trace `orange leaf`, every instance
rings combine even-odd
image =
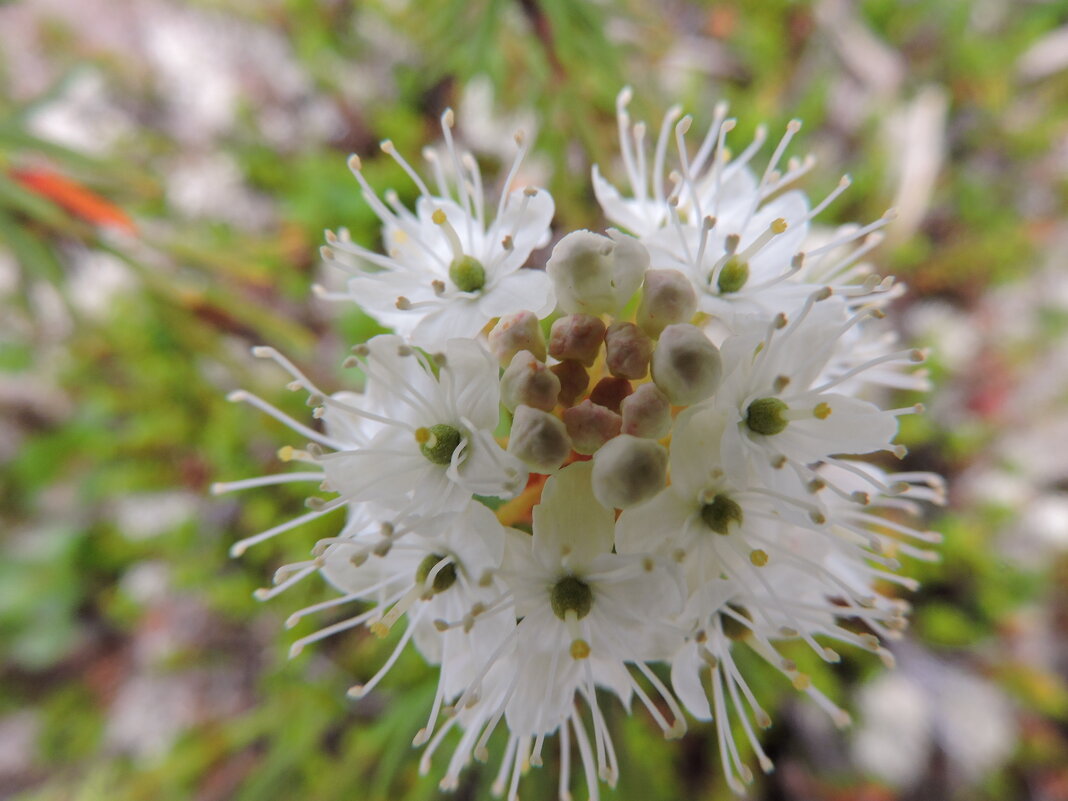
[[[12,177],[29,190],[51,201],[76,217],[97,226],[118,228],[132,233],[136,230],[133,222],[124,211],[82,185],[58,173],[43,169],[16,169],[11,172]]]

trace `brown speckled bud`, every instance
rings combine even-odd
[[[541,362],[546,359],[546,347],[537,316],[529,311],[521,311],[502,317],[488,335],[488,339],[491,350],[497,358],[502,367],[508,366],[517,352],[524,350],[528,351]]]
[[[596,405],[588,399],[575,406],[564,411],[562,416],[575,451],[581,454],[593,454],[608,441],[620,433],[622,421],[620,415],[602,406]]]
[[[622,401],[633,391],[630,383],[624,379],[609,377],[605,377],[599,381],[590,394],[590,400],[594,403],[607,408],[619,414]]]
[[[610,373],[619,378],[637,380],[643,378],[647,373],[654,346],[653,341],[635,324],[628,322],[614,322],[607,330],[605,335],[606,353],[606,363]]]
[[[564,423],[558,418],[543,411],[522,405],[516,408],[509,438],[508,451],[521,460],[534,472],[543,473],[550,473],[559,468],[570,454],[571,444]]]
[[[584,314],[571,314],[557,319],[552,325],[549,343],[549,352],[553,357],[563,360],[573,360],[583,363],[586,367],[591,366],[596,359],[605,336],[605,324],[596,316]]]
[[[636,315],[637,324],[652,337],[657,337],[669,324],[690,322],[697,310],[697,298],[696,293],[689,279],[678,270],[650,270],[646,272],[642,296]]]
[[[565,406],[571,406],[580,395],[585,391],[589,384],[589,376],[586,370],[579,362],[567,360],[554,365],[550,369],[559,379],[561,387],[558,401]]]
[[[659,439],[667,435],[671,427],[670,401],[653,383],[647,383],[641,385],[621,403],[622,424],[621,429],[622,433],[644,438]]]
[[[556,405],[561,387],[559,378],[529,351],[524,350],[516,353],[502,376],[500,383],[501,401],[506,408],[513,411],[520,405],[525,405],[550,412]]]

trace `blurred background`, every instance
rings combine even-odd
[[[906,565],[923,582],[909,635],[893,647],[900,667],[889,673],[871,656],[852,654],[816,679],[857,721],[846,733],[754,664],[752,682],[777,721],[765,739],[779,769],[755,784],[753,799],[1068,799],[1068,3],[1002,0],[691,2],[532,0],[201,0],[7,0],[0,9],[0,799],[43,801],[427,799],[439,797],[435,777],[420,778],[410,742],[433,697],[434,672],[410,651],[379,692],[356,704],[343,691],[372,672],[392,646],[357,633],[327,641],[288,662],[287,644],[310,629],[282,630],[288,613],[328,595],[312,581],[261,605],[251,592],[336,525],[330,518],[229,560],[229,543],[300,513],[303,497],[286,486],[212,498],[209,483],[276,471],[276,449],[294,437],[274,421],[223,399],[241,385],[304,417],[278,370],[249,358],[250,345],[276,345],[327,387],[349,386],[338,366],[349,345],[380,330],[357,310],[315,301],[309,285],[339,281],[317,259],[324,227],[348,226],[357,240],[374,246],[379,232],[344,163],[347,153],[361,154],[371,183],[411,198],[415,190],[376,143],[387,137],[412,158],[438,135],[437,115],[455,106],[459,134],[492,174],[511,158],[516,127],[537,138],[524,181],[549,186],[558,204],[557,231],[604,227],[587,179],[593,161],[617,176],[614,97],[624,83],[635,86],[635,114],[653,123],[676,100],[707,124],[716,98],[727,98],[739,120],[736,148],[762,120],[778,131],[794,115],[806,121],[793,153],[813,152],[821,162],[804,186],[819,198],[848,170],[855,184],[824,221],[872,220],[893,204],[900,214],[874,261],[909,284],[892,317],[909,341],[934,348],[928,415],[903,419],[908,469],[938,469],[951,480],[950,504],[930,524],[947,534],[942,565]],[[612,708],[624,775],[609,799],[726,799],[712,730],[697,725],[682,742],[664,743],[647,717]],[[555,798],[553,770],[531,771],[522,797]],[[454,798],[488,798],[491,777],[475,767]]]

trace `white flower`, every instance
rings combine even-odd
[[[567,650],[575,661],[591,656],[618,661],[656,658],[664,637],[663,627],[657,624],[682,606],[682,588],[674,571],[650,558],[613,554],[615,514],[595,501],[592,486],[593,465],[589,462],[571,464],[547,482],[539,505],[535,507],[532,538],[511,537],[504,561],[504,578],[513,593],[517,617],[523,618],[521,640],[529,647]]]
[[[762,770],[767,774],[773,767],[754,730],[753,723],[762,729],[771,726],[771,718],[758,701],[734,659],[733,649],[743,643],[824,709],[840,728],[850,723],[849,715],[813,686],[809,676],[799,671],[792,661],[781,656],[771,641],[784,638],[774,621],[777,606],[767,607],[759,595],[742,590],[736,582],[714,579],[691,596],[683,617],[691,623],[691,634],[672,660],[671,676],[672,688],[689,712],[699,720],[714,720],[723,775],[729,786],[740,795],[745,793],[745,784],[752,782],[752,772],[742,761],[733,734],[732,717],[739,722]],[[776,576],[786,589],[803,576],[795,572]],[[835,606],[825,601],[813,605],[832,612]],[[707,694],[700,675],[707,672],[709,677]]]
[[[892,218],[891,212],[867,226],[842,227],[837,236],[806,253],[803,248],[811,222],[851,184],[847,175],[823,201],[810,210],[808,198],[798,190],[783,191],[810,170],[815,161],[790,159],[782,172],[778,167],[801,123],[791,120],[759,178],[748,167],[767,139],[767,129],[758,126],[754,139],[738,156],[731,159],[724,142],[735,125],[723,103],[716,105],[711,126],[695,152],[691,153],[684,138],[693,121],[675,106],[664,116],[651,161],[645,147],[645,123],[632,124],[627,109],[632,94],[625,88],[617,102],[622,160],[633,197],[626,197],[604,180],[596,166],[592,169],[594,190],[607,218],[638,237],[650,250],[652,269],[676,269],[688,276],[697,292],[699,308],[733,329],[738,320],[754,314],[765,318],[796,308],[822,284],[845,287],[857,278],[852,266],[880,240],[872,234]],[[849,287],[849,292],[861,298],[888,288],[876,281]],[[675,147],[671,166],[668,162],[672,130]]]
[[[903,349],[876,322],[901,290],[860,262],[885,222],[810,231],[810,222],[848,186],[848,178],[815,207],[791,185],[812,163],[783,159],[799,124],[792,121],[760,174],[749,169],[766,138],[764,129],[735,157],[724,146],[733,122],[718,105],[709,132],[693,152],[684,141],[691,120],[672,108],[650,154],[643,124],[631,125],[624,91],[618,111],[629,198],[594,173],[594,188],[607,217],[633,234],[572,232],[554,250],[546,273],[523,268],[533,248],[546,243],[553,202],[535,189],[508,192],[520,161],[513,163],[495,219],[486,213],[479,169],[452,141],[450,112],[443,119],[446,154],[427,156],[437,181],[433,192],[389,143],[383,144],[421,193],[411,211],[392,192],[379,199],[352,162],[368,202],[382,220],[386,257],[354,245],[343,230],[329,235],[326,256],[355,270],[348,295],[397,331],[356,347],[345,365],[363,373],[363,391],[326,394],[270,347],[255,350],[287,370],[324,428],[298,422],[247,391],[232,394],[286,424],[310,443],[278,454],[308,469],[216,485],[218,491],[309,481],[336,497],[309,497],[310,512],[238,541],[234,554],[338,509],[346,512],[339,533],[317,542],[309,559],[284,566],[256,597],[270,599],[308,576],[321,574],[343,594],[294,613],[290,621],[355,603],[355,613],[295,641],[292,650],[360,626],[382,636],[406,620],[379,672],[349,692],[359,697],[378,686],[410,642],[440,671],[436,696],[414,743],[427,746],[419,766],[425,774],[448,738],[453,748],[439,786],[454,790],[469,762],[489,759],[491,738],[504,729],[493,791],[514,800],[526,769],[542,764],[546,738],[558,738],[561,800],[569,798],[574,750],[592,800],[620,771],[602,701],[613,694],[627,710],[635,697],[668,738],[684,732],[683,705],[699,720],[713,719],[725,781],[739,793],[753,779],[733,735],[741,731],[762,770],[772,769],[755,731],[771,723],[743,672],[747,648],[843,725],[849,720],[779,648],[795,639],[828,664],[840,660],[838,647],[857,647],[894,663],[884,643],[901,636],[908,606],[889,591],[918,585],[899,571],[905,559],[932,561],[938,536],[915,521],[945,494],[939,477],[923,472],[890,472],[853,456],[888,452],[902,458],[897,419],[920,408],[885,409],[873,401],[886,388],[922,389],[921,351]],[[494,513],[479,503],[483,495],[506,500]],[[561,311],[545,340],[546,317],[558,303]],[[653,670],[670,666],[672,690]]]
[[[364,447],[334,452],[318,457],[330,486],[349,502],[376,501],[392,505],[402,505],[414,512],[440,512],[463,509],[474,495],[514,496],[526,482],[526,469],[492,439],[499,419],[498,369],[494,357],[474,340],[450,339],[437,362],[437,376],[429,362],[397,336],[381,335],[358,347],[356,359],[368,376],[368,385],[388,399],[389,418],[330,398],[321,399],[326,408],[335,407],[340,415],[369,417],[383,426]]]
[[[500,201],[492,220],[488,216],[481,175],[473,157],[457,149],[452,136],[453,115],[450,109],[441,117],[446,150],[443,157],[428,149],[424,154],[435,176],[437,192],[432,190],[387,140],[382,148],[399,163],[420,190],[414,213],[401,205],[395,193],[387,192],[383,203],[362,175],[360,158],[353,156],[349,163],[371,208],[381,220],[388,255],[381,255],[352,242],[346,230],[327,232],[327,246],[322,250],[324,258],[353,273],[346,293],[324,296],[358,302],[367,312],[417,345],[430,348],[451,337],[475,337],[490,320],[526,309],[544,318],[555,306],[549,279],[542,270],[521,269],[534,249],[547,243],[554,209],[552,198],[546,190],[529,187],[513,191],[511,186],[528,147],[521,134],[517,134],[518,154],[504,182]]]
[[[626,706],[635,694],[660,724],[667,736],[680,736],[685,726],[678,705],[644,662],[665,658],[677,648],[681,638],[668,622],[682,607],[685,592],[676,570],[648,555],[621,556],[613,553],[614,512],[599,506],[592,494],[590,463],[575,463],[547,481],[541,502],[534,510],[533,537],[513,530],[509,534],[500,576],[511,594],[517,625],[511,638],[484,665],[456,705],[489,703],[489,709],[472,725],[493,727],[503,714],[511,733],[505,759],[540,764],[544,737],[560,729],[563,749],[569,722],[576,736],[586,740],[575,714],[574,699],[582,697],[590,709],[596,741],[596,772],[600,778],[613,784],[619,771],[606,722],[597,701],[596,686],[604,687],[615,693]],[[630,673],[626,665],[633,664],[660,691],[675,716],[670,724]],[[587,775],[592,772],[594,759],[586,748],[582,756]],[[501,665],[507,665],[507,688],[500,692]],[[487,695],[485,683],[493,675],[498,677]]]
[[[652,500],[623,512],[617,524],[617,547],[620,553],[667,552],[683,564],[691,591],[722,575],[750,584],[767,580],[755,573],[770,561],[776,562],[780,545],[769,526],[784,520],[815,526],[807,515],[818,514],[824,520],[820,507],[808,497],[795,500],[763,487],[759,481],[741,481],[725,470],[719,449],[727,423],[723,413],[704,405],[683,412],[675,423],[670,459],[672,483]]]
[[[773,488],[791,492],[814,479],[808,464],[833,460],[835,454],[865,454],[883,450],[903,455],[902,449],[892,443],[897,431],[897,415],[916,412],[915,407],[885,411],[871,403],[831,391],[844,379],[821,380],[840,336],[871,313],[865,310],[849,317],[843,304],[825,290],[812,295],[792,321],[781,315],[762,334],[734,336],[723,345],[724,362],[734,365],[710,403],[728,417],[720,449],[725,470],[734,473],[740,481],[750,481],[753,472]]]
[[[357,617],[377,636],[384,636],[405,615],[409,624],[390,658],[372,679],[349,690],[351,696],[362,697],[381,681],[411,638],[429,663],[442,665],[438,695],[426,733],[432,729],[442,701],[454,700],[466,686],[474,669],[514,627],[514,619],[495,613],[503,591],[489,574],[499,566],[504,546],[503,530],[493,513],[481,504],[472,503],[463,512],[419,518],[403,515],[355,534],[321,541],[317,547],[323,576],[346,595],[336,603],[363,600],[376,601],[377,607]],[[293,654],[324,636],[322,630],[294,643]],[[305,609],[290,620],[309,614]],[[336,624],[323,631],[334,634]]]

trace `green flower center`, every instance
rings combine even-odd
[[[787,427],[789,420],[783,415],[789,408],[781,399],[771,397],[754,400],[748,407],[746,418],[746,423],[750,430],[756,433],[769,436],[780,433]]]
[[[453,454],[462,441],[462,434],[456,427],[446,424],[437,424],[427,428],[418,428],[415,433],[416,440],[420,445],[421,453],[431,462],[438,465],[450,465]]]
[[[455,563],[449,562],[435,574],[432,584],[431,589],[434,594],[443,592],[451,587],[455,582],[457,578]],[[438,564],[448,557],[437,554],[428,554],[417,567],[416,574],[416,583],[420,586],[424,585],[430,574]]]
[[[468,255],[464,255],[453,260],[449,268],[449,276],[451,280],[462,292],[473,292],[482,288],[485,284],[486,277],[484,268],[478,260]]]
[[[743,512],[739,504],[723,494],[717,494],[710,503],[704,504],[700,511],[701,518],[710,529],[718,534],[725,535],[729,534],[729,526],[732,521],[740,526],[743,521]]]
[[[580,620],[589,614],[592,607],[593,595],[591,590],[587,584],[574,576],[566,576],[558,581],[551,590],[550,596],[551,606],[555,615],[562,620],[566,617],[567,612],[572,611],[576,613],[576,618]]]
[[[718,276],[717,285],[720,292],[726,294],[737,292],[744,287],[748,280],[750,272],[748,263],[733,257],[723,265]]]

